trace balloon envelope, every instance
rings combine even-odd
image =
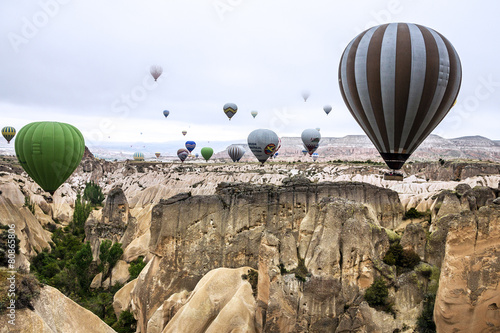
[[[157,152],[155,154],[156,158],[159,158],[161,155],[161,153]]]
[[[178,158],[182,161],[180,162],[184,162],[189,155],[189,151],[183,148],[177,151],[177,154]]]
[[[249,147],[252,152],[261,163],[264,163],[268,158],[272,156],[279,144],[279,139],[275,132],[267,129],[258,129],[251,132],[248,137],[248,143]]]
[[[137,152],[133,154],[133,157],[135,161],[144,161],[144,154],[141,152]]]
[[[258,112],[256,111],[251,111],[251,115],[253,116],[254,119],[258,114]]]
[[[312,155],[317,148],[318,148],[321,137],[321,136],[320,132],[316,129],[307,129],[302,132],[301,137],[303,143],[305,148],[306,148],[310,155]]]
[[[208,161],[213,154],[213,149],[209,147],[203,147],[200,152],[201,152],[201,154],[206,161]]]
[[[246,151],[240,146],[238,145],[231,145],[228,149],[228,154],[233,161],[233,162],[237,162],[238,161],[242,158]]]
[[[16,133],[16,129],[15,131],[14,127],[9,126],[2,128],[2,134],[3,136],[7,141],[9,144],[10,142],[15,135]]]
[[[150,67],[150,72],[155,81],[157,80],[162,73],[163,70],[162,67],[157,65],[154,65]]]
[[[183,136],[185,136],[187,133],[187,131],[183,130],[185,131],[182,131]]]
[[[457,53],[450,42],[436,31],[420,25],[404,23],[392,23],[373,27],[355,37],[346,48],[341,59],[339,69],[339,85],[344,101],[352,115],[373,143],[390,169],[400,169],[413,152],[441,121],[449,111],[457,97],[460,88],[462,73],[460,60]]]
[[[236,113],[238,109],[236,104],[232,103],[227,103],[223,106],[223,110],[227,117],[228,117],[230,121],[231,119]]]
[[[301,94],[304,100],[304,102],[306,102],[310,95],[310,92],[306,90],[302,91],[302,94]]]
[[[304,156],[308,153],[308,150],[307,149],[303,149],[302,152]]]
[[[318,159],[319,155],[318,153],[313,153],[312,156],[313,161],[316,161]]]
[[[185,144],[186,149],[190,152],[191,152],[195,149],[196,145],[197,144],[193,141],[187,141]]]
[[[331,111],[332,110],[332,106],[328,105],[325,105],[323,108],[324,112],[328,115]]]
[[[164,109],[163,114],[165,118],[169,116],[168,115],[171,113],[167,110],[165,110]]]
[[[73,172],[79,164],[83,156],[85,148],[84,138],[79,130],[75,127],[69,124],[56,122],[33,122],[25,126],[19,131],[15,144],[15,150],[17,158],[23,168],[38,185],[44,190],[53,194],[57,189]]]

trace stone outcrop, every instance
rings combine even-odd
[[[292,179],[280,187],[268,185],[256,186],[245,184],[220,184],[216,194],[208,196],[192,196],[188,193],[175,196],[156,205],[152,212],[150,250],[154,255],[137,280],[132,296],[132,302],[141,332],[147,330],[148,322],[170,296],[185,290],[192,291],[207,272],[220,267],[251,267],[259,270],[256,327],[271,332],[295,329],[303,331],[315,326],[335,329],[338,323],[334,318],[343,313],[346,305],[360,306],[360,295],[382,271],[388,271],[382,259],[390,243],[383,227],[397,226],[401,222],[402,208],[396,192],[361,183],[312,183],[303,179]]]
[[[492,332],[500,328],[500,264],[499,260],[500,248],[500,208],[497,204],[487,207],[482,207],[476,212],[463,212],[454,216],[453,220],[449,222],[449,228],[446,243],[446,250],[443,262],[434,311],[434,317],[438,332]]]
[[[56,289],[49,286],[45,286],[40,291],[40,293],[33,303],[33,310],[23,309],[16,311],[16,324],[15,329],[19,328],[26,333],[45,333],[62,332],[83,333],[94,332],[111,333],[115,332],[112,328],[107,325],[97,316],[90,311],[80,306],[65,296]],[[4,321],[0,326],[0,333],[14,332],[10,326]]]
[[[100,245],[103,240],[107,239],[113,242],[123,242],[122,238],[125,234],[127,230],[134,230],[136,221],[130,214],[129,206],[126,198],[121,188],[115,188],[107,196],[104,207],[101,211],[93,211],[85,223],[85,230],[86,240],[90,242],[93,254],[94,260],[98,260],[99,250]],[[129,237],[126,241],[129,243],[133,240]],[[122,243],[122,247],[129,245]]]

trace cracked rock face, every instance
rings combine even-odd
[[[381,261],[389,245],[388,237],[382,226],[398,225],[401,221],[402,207],[396,192],[361,183],[316,183],[292,181],[283,186],[236,184],[221,184],[215,195],[195,196],[185,193],[162,201],[153,208],[149,249],[154,255],[137,280],[132,296],[140,331],[146,331],[148,321],[162,304],[172,295],[186,290],[191,291],[206,273],[218,267],[251,267],[259,271],[256,319],[256,329],[269,332],[306,331],[313,327],[326,327],[333,331],[339,322],[333,319],[343,312],[346,304],[357,306],[361,303],[360,295],[386,265]],[[369,323],[378,327],[379,323]]]
[[[445,253],[434,312],[434,316],[438,332],[494,332],[500,326],[500,208],[497,204],[486,207],[482,207],[476,212],[464,212],[455,216],[449,227]]]

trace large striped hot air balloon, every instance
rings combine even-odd
[[[339,68],[339,82],[341,94],[352,115],[371,140],[389,167],[396,170],[401,168],[407,159],[448,113],[457,97],[460,88],[462,73],[460,60],[452,44],[438,32],[420,25],[404,23],[392,23],[373,27],[360,34],[349,43],[342,56]]]
[[[10,142],[15,135],[16,134],[16,130],[13,128],[15,127],[7,126],[3,128],[2,129],[2,134],[5,139],[6,139],[9,144]]]
[[[237,105],[233,103],[227,103],[223,106],[223,110],[227,117],[228,117],[230,121],[231,119],[236,113],[238,109]]]

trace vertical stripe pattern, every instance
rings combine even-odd
[[[406,23],[392,23],[374,27],[358,35],[346,48],[341,59],[339,69],[339,84],[342,95],[347,107],[391,168],[399,169],[410,155],[432,131],[447,114],[457,97],[461,81],[461,64],[457,53],[449,41],[437,32],[424,26]]]

